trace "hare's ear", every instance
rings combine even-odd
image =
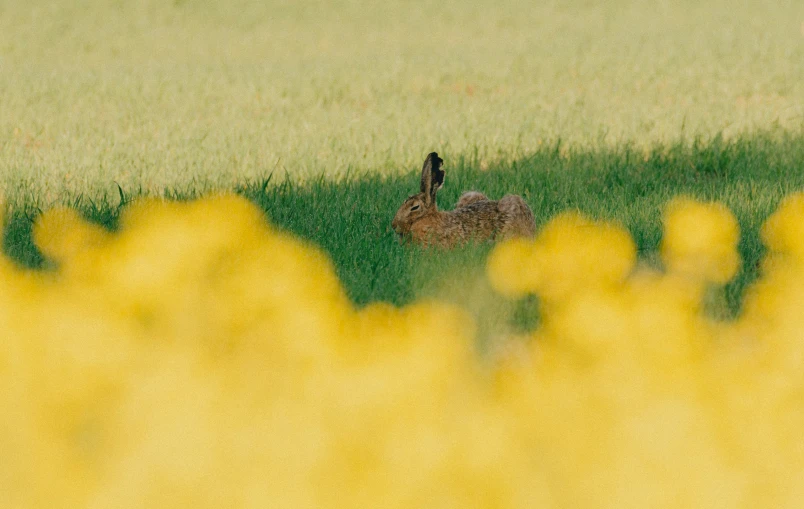
[[[423,166],[421,180],[421,192],[425,197],[427,203],[435,202],[435,197],[438,190],[444,183],[445,172],[441,168],[443,161],[436,152],[432,152],[428,156],[425,161]]]

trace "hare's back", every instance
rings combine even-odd
[[[497,206],[500,212],[507,217],[503,231],[504,236],[534,236],[536,231],[535,219],[532,211],[525,201],[519,195],[507,195],[500,199]]]
[[[495,235],[504,227],[505,219],[499,210],[497,201],[483,200],[477,200],[448,212],[450,226],[456,231],[460,231],[462,236],[467,237],[480,238],[484,239],[497,237]]]
[[[475,202],[482,201],[489,201],[488,197],[482,193],[475,191],[465,191],[460,197],[458,201],[455,206],[456,209],[464,207],[469,205]]]

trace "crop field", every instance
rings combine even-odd
[[[0,264],[0,507],[400,507],[797,507],[804,492],[803,404],[804,192],[804,2],[694,1],[327,1],[85,0],[69,2],[0,0],[0,184],[4,255]],[[446,180],[437,204],[449,210],[464,190],[479,190],[494,198],[519,193],[535,213],[537,238],[440,250],[400,244],[390,225],[396,209],[418,189],[422,160],[433,150],[445,159]]]
[[[381,4],[352,0],[289,2],[142,1],[84,0],[76,2],[4,1],[0,7],[0,183],[14,195],[28,194],[47,204],[78,192],[117,194],[113,183],[158,194],[164,190],[229,186],[277,172],[298,178],[366,172],[395,175],[420,167],[423,156],[434,149],[451,160],[472,156],[485,169],[500,159],[518,159],[560,140],[564,149],[618,147],[631,143],[642,148],[720,134],[726,138],[774,127],[800,133],[804,111],[802,24],[804,8],[798,0],[779,0],[771,8],[759,1],[742,1],[738,9],[729,0],[662,2],[617,0],[613,2],[555,1],[386,2]]]

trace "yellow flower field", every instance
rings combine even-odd
[[[145,199],[127,207],[114,234],[87,223],[69,209],[51,209],[35,224],[34,241],[57,268],[48,272],[23,270],[4,259],[0,265],[0,506],[12,508],[122,507],[390,507],[496,508],[573,507],[798,507],[804,491],[804,408],[801,357],[804,352],[804,195],[790,195],[761,230],[768,249],[760,280],[750,289],[742,314],[732,322],[715,321],[703,314],[702,301],[709,285],[724,283],[738,268],[736,221],[722,205],[679,199],[667,205],[661,255],[665,270],[641,264],[630,236],[618,227],[566,213],[551,220],[534,240],[503,243],[492,253],[486,273],[501,296],[538,295],[542,302],[542,324],[527,337],[511,337],[485,358],[474,351],[475,326],[466,310],[431,299],[400,309],[379,302],[357,310],[348,299],[323,253],[265,224],[261,211],[243,199],[226,194],[184,204]]]

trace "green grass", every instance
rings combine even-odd
[[[9,198],[32,193],[41,203],[61,202],[78,193],[115,196],[117,183],[158,195],[166,188],[184,189],[234,185],[285,171],[300,179],[316,175],[343,176],[347,171],[394,175],[407,172],[432,147],[453,155],[476,153],[479,166],[491,166],[501,159],[521,159],[561,140],[566,150],[612,148],[630,143],[642,147],[722,134],[726,139],[775,126],[798,132],[804,124],[804,3],[799,0],[745,0],[677,1],[499,0],[376,2],[361,0],[256,1],[154,0],[83,0],[68,2],[7,0],[0,3],[0,184]]]
[[[708,142],[679,143],[647,152],[627,147],[590,151],[572,150],[566,155],[557,143],[519,160],[500,160],[484,171],[474,156],[446,156],[447,180],[438,197],[441,209],[450,209],[464,189],[478,189],[497,199],[507,193],[521,194],[533,210],[539,227],[562,210],[578,210],[591,217],[617,222],[630,231],[643,258],[653,257],[661,238],[661,215],[664,204],[678,194],[725,203],[737,217],[743,232],[740,249],[746,268],[727,289],[731,309],[736,311],[743,288],[756,277],[755,265],[764,252],[758,235],[759,227],[786,194],[804,189],[804,136],[766,134],[728,141],[718,137]],[[322,178],[304,186],[294,186],[291,181],[263,188],[262,182],[246,186],[242,193],[263,208],[274,223],[321,246],[331,255],[352,298],[360,304],[383,299],[402,305],[416,296],[437,290],[453,269],[464,272],[467,266],[480,267],[490,246],[484,245],[451,251],[435,251],[406,248],[398,244],[389,226],[392,216],[405,197],[418,190],[418,173],[384,177],[362,176],[336,181]]]
[[[716,315],[731,316],[739,311],[743,289],[758,277],[757,264],[764,253],[758,228],[785,195],[804,189],[804,136],[778,132],[727,140],[717,137],[706,142],[678,143],[649,151],[628,147],[564,151],[559,144],[544,148],[521,159],[496,161],[487,168],[473,155],[445,154],[447,178],[438,198],[441,208],[450,210],[462,191],[476,188],[496,199],[507,193],[520,193],[533,209],[539,227],[559,212],[576,209],[591,217],[618,222],[630,231],[645,262],[657,264],[656,250],[661,239],[661,212],[666,201],[680,194],[723,203],[734,212],[743,230],[739,247],[743,262],[742,272],[713,299]],[[493,293],[482,274],[489,243],[449,251],[400,246],[389,224],[399,204],[417,189],[419,176],[413,171],[400,175],[354,175],[336,179],[319,177],[300,184],[292,177],[276,174],[264,181],[253,181],[235,189],[263,209],[272,223],[316,245],[328,253],[350,297],[360,306],[379,299],[401,305],[423,296],[436,296],[459,304],[473,312],[488,331],[499,331],[502,326],[516,330],[531,328],[538,320],[538,300],[506,301]],[[16,206],[10,213],[4,247],[11,257],[30,267],[43,267],[43,260],[30,240],[30,228],[39,210],[34,204]],[[85,196],[73,199],[73,204],[89,219],[115,229],[121,199],[93,201]],[[170,199],[192,198],[199,193],[172,191],[164,193]],[[125,201],[135,198],[139,191],[123,190]]]

